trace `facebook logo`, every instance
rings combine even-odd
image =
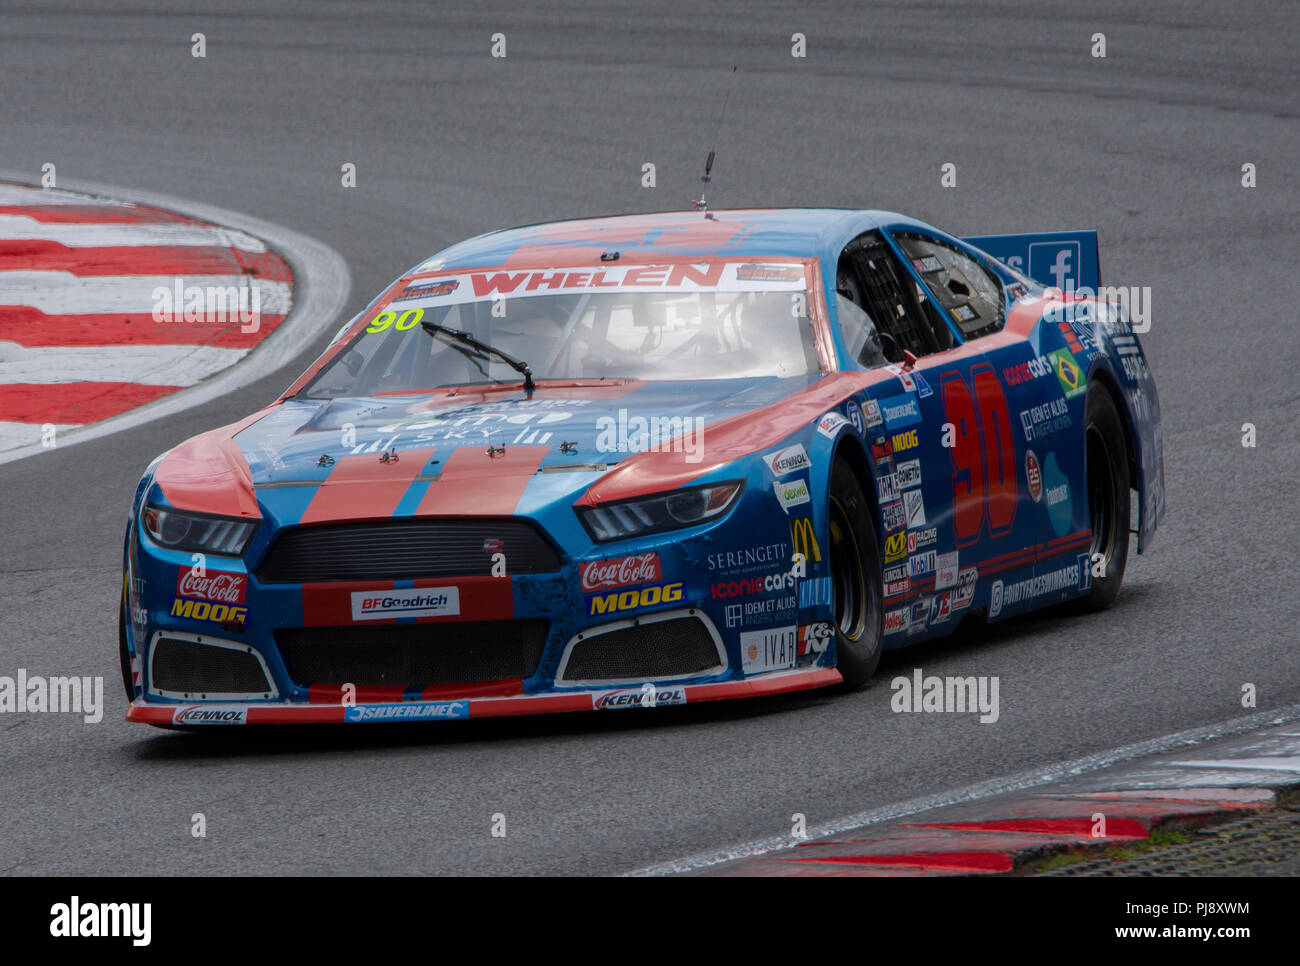
[[[1079,287],[1081,252],[1079,243],[1075,241],[1030,243],[1029,247],[1029,270],[1027,274],[1032,278],[1045,284],[1051,279],[1050,284],[1060,289]]]

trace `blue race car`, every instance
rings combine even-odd
[[[1115,599],[1125,572],[1133,495],[1139,553],[1149,544],[1164,510],[1160,409],[1126,306],[1100,291],[1095,231],[960,239],[892,212],[784,208],[636,215],[548,224],[492,233],[455,245],[404,274],[357,316],[279,400],[237,423],[196,436],[152,461],[136,490],[125,542],[119,649],[131,720],[160,725],[410,721],[672,705],[866,682],[885,650],[946,635],[966,616],[996,621],[1065,601],[1100,609]]]

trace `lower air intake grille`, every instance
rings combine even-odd
[[[260,663],[254,655],[242,650],[164,637],[155,642],[152,659],[151,688],[156,691],[191,694],[264,694],[272,690]]]
[[[430,625],[285,629],[276,632],[276,641],[290,677],[299,685],[332,685],[401,686],[409,688],[526,678],[537,672],[549,628],[547,621],[495,621]]]
[[[706,625],[696,617],[683,617],[630,626],[584,639],[573,646],[563,673],[564,682],[600,681],[652,680],[697,674],[721,668],[719,652]]]
[[[557,552],[532,523],[518,519],[450,519],[292,527],[279,534],[256,573],[261,583],[304,583],[330,581],[390,580],[492,575],[494,554],[505,554],[511,574],[556,572],[562,567]]]

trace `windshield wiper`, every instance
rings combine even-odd
[[[527,392],[532,392],[535,388],[532,372],[528,364],[480,340],[465,332],[447,327],[430,321],[421,321],[421,327],[432,336],[442,334],[482,353],[493,355],[524,376],[523,388]]]

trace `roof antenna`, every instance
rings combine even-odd
[[[709,212],[706,197],[706,192],[711,180],[711,172],[716,153],[712,148],[707,156],[704,174],[701,180],[703,186],[699,200],[693,204],[695,209],[703,212],[706,219],[712,220],[714,216]],[[729,84],[719,115],[714,137],[714,142],[716,145],[733,85]],[[737,69],[734,64],[732,68],[733,78]]]

